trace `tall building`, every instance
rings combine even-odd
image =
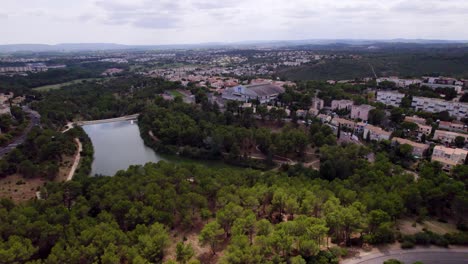
[[[341,110],[343,109],[350,110],[353,105],[354,104],[352,100],[333,100],[331,103],[331,107],[333,110],[336,109]]]

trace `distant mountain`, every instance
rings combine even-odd
[[[419,44],[423,45],[436,44],[468,44],[468,40],[437,40],[415,39],[391,39],[387,40],[345,39],[311,39],[307,40],[280,40],[258,41],[222,42],[191,44],[157,45],[129,45],[110,43],[66,43],[53,45],[39,44],[16,44],[0,45],[0,53],[29,52],[66,52],[89,51],[120,50],[156,50],[179,49],[195,49],[218,48],[251,48],[255,47],[274,48],[293,46],[322,45],[333,45],[356,46],[394,44]]]

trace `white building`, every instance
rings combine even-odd
[[[457,148],[458,149],[449,148],[442,146],[436,146],[434,149],[432,156],[432,162],[436,161],[442,164],[443,165],[443,169],[449,171],[453,166],[465,164],[468,153],[468,151],[466,150],[461,149]]]
[[[414,96],[412,102],[412,107],[418,110],[427,112],[436,113],[446,111],[452,116],[458,118],[456,119],[461,119],[468,116],[468,103],[446,101],[442,99],[420,97]]]
[[[393,139],[392,137],[392,142],[396,142],[399,144],[405,144],[409,145],[413,148],[412,150],[412,154],[419,157],[423,157],[425,153],[429,148],[430,146],[427,144],[419,143],[405,139],[396,137],[394,137]]]
[[[403,98],[404,98],[405,94],[400,93],[392,91],[378,91],[377,93],[376,100],[386,105],[394,106],[395,107],[399,107]]]
[[[393,76],[390,77],[386,77],[378,78],[376,80],[377,84],[379,84],[384,81],[392,82],[396,84],[396,87],[402,88],[407,87],[410,85],[414,85],[419,84],[423,81],[419,79],[401,79],[397,77]]]

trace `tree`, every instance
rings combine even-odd
[[[213,255],[215,255],[218,244],[222,241],[222,235],[225,233],[216,220],[205,225],[203,229],[201,230],[199,239],[202,246],[209,245]]]
[[[400,108],[393,108],[390,112],[390,119],[396,124],[397,124],[401,123],[404,119],[404,110]]]
[[[163,259],[164,255],[164,250],[168,247],[169,243],[169,237],[167,233],[166,229],[162,224],[158,223],[154,223],[154,224],[150,226],[148,232],[139,236],[138,237],[138,242],[137,246],[139,250],[141,255],[151,262],[159,262]]]
[[[176,246],[176,259],[179,263],[184,264],[185,264],[193,257],[195,253],[191,245],[189,244],[184,244],[183,242],[179,242]]]
[[[385,111],[381,109],[376,108],[369,111],[368,122],[374,125],[380,125],[385,118],[386,116]]]
[[[24,263],[28,261],[32,255],[33,256],[37,252],[38,248],[34,247],[30,239],[24,238],[15,235],[9,237],[7,241],[3,242],[0,242],[0,263]]]
[[[464,147],[465,143],[465,138],[461,136],[457,136],[454,141],[454,144],[459,148],[460,148]]]
[[[36,166],[29,160],[23,160],[18,166],[18,171],[26,178],[32,178],[38,175],[38,170]]]

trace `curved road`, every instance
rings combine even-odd
[[[26,106],[24,106],[22,110],[28,114],[30,118],[30,122],[21,135],[13,140],[9,145],[0,148],[0,158],[7,154],[19,145],[23,143],[26,139],[27,135],[31,130],[33,126],[36,126],[40,124],[40,116],[37,112],[32,110]]]
[[[356,257],[342,261],[341,264],[381,264],[385,261],[391,259],[397,259],[407,264],[411,264],[417,261],[420,261],[425,264],[461,264],[468,263],[468,248],[444,249],[446,248],[417,248],[419,249],[405,250],[391,250],[387,252],[378,253],[362,257]]]

